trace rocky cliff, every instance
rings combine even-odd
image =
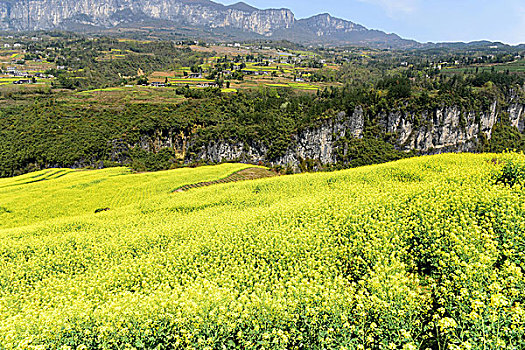
[[[326,13],[311,17],[306,19],[302,19],[297,21],[297,25],[314,32],[319,37],[342,33],[359,32],[368,31],[365,27],[354,23],[337,18],[333,17]]]
[[[0,0],[0,30],[39,30],[73,28],[79,25],[83,28],[93,27],[106,28],[129,24],[136,24],[142,21],[161,20],[165,28],[167,20],[175,30],[179,25],[192,26],[196,28],[230,28],[262,36],[308,42],[330,39],[346,42],[403,41],[398,36],[376,31],[370,31],[360,25],[324,14],[301,20],[296,20],[293,13],[288,9],[270,9],[260,10],[243,3],[226,6],[207,0],[23,0]]]
[[[256,10],[251,11],[240,6],[228,7],[206,1],[145,0],[80,0],[76,1],[62,0],[31,0],[27,1],[0,1],[0,25],[3,30],[32,30],[60,28],[64,23],[74,21],[84,24],[107,27],[115,26],[132,18],[147,18],[169,20],[198,26],[221,27],[232,27],[255,32],[259,34],[266,34],[275,29],[288,28],[294,23],[294,15],[290,10],[284,9]]]
[[[483,112],[465,112],[456,107],[437,109],[431,113],[425,112],[420,116],[416,116],[410,113],[391,113],[381,118],[386,132],[396,134],[398,147],[403,150],[417,150],[426,153],[440,153],[444,151],[459,151],[466,152],[475,150],[479,136],[483,134],[490,140],[493,127],[497,123],[498,114],[496,110],[497,104],[493,103],[489,111]]]
[[[521,132],[525,132],[525,105],[517,102],[501,109],[495,101],[488,110],[483,112],[464,111],[457,107],[445,107],[422,113],[418,115],[408,112],[392,112],[368,117],[361,107],[356,108],[353,114],[348,115],[344,112],[338,113],[336,117],[324,120],[317,126],[301,130],[294,135],[289,145],[283,153],[274,159],[267,157],[271,146],[256,140],[243,141],[233,140],[218,140],[196,147],[192,134],[161,133],[142,140],[140,144],[133,146],[150,150],[154,148],[171,147],[189,162],[198,161],[212,162],[237,161],[278,165],[298,169],[303,161],[312,161],[319,165],[333,165],[345,161],[340,157],[345,154],[348,140],[359,139],[364,136],[366,118],[377,120],[383,133],[393,135],[393,145],[399,150],[408,152],[414,150],[424,154],[431,154],[447,152],[476,152],[481,139],[490,139],[495,125],[503,115],[508,116],[509,122]]]

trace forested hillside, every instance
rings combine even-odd
[[[105,37],[89,37],[63,32],[40,32],[30,38],[24,35],[0,37],[0,112],[0,176],[10,176],[51,167],[94,168],[125,165],[139,171],[167,169],[190,165],[237,161],[274,167],[285,172],[344,168],[393,160],[418,154],[518,150],[524,148],[525,112],[525,62],[520,47],[478,45],[454,48],[430,48],[414,50],[382,50],[366,48],[310,48],[284,41],[265,41],[217,45],[193,41],[134,40]]]
[[[128,164],[137,170],[159,170],[190,164],[237,160],[298,169],[354,166],[398,159],[417,153],[435,153],[441,150],[400,141],[400,133],[407,130],[392,127],[395,118],[403,118],[403,123],[409,123],[412,130],[421,130],[443,122],[435,120],[437,111],[452,123],[447,113],[455,113],[457,134],[466,139],[451,135],[441,151],[501,151],[507,149],[523,149],[523,92],[516,81],[492,83],[505,75],[481,75],[472,81],[458,81],[454,78],[444,80],[437,93],[430,97],[428,92],[413,93],[413,83],[406,78],[389,78],[378,82],[376,88],[333,88],[311,94],[297,93],[280,87],[226,94],[215,88],[196,90],[176,88],[169,102],[106,104],[91,100],[87,103],[81,99],[37,97],[36,102],[15,103],[0,108],[0,175],[8,176],[49,167],[98,167]],[[318,139],[298,138],[304,130],[321,130],[329,139],[332,158],[323,161],[321,148],[308,153],[301,159],[289,156],[297,154],[299,142],[310,143],[310,148],[320,147]],[[461,132],[474,127],[470,136]],[[439,138],[438,130],[427,137]]]

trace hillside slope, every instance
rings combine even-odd
[[[525,175],[523,155],[448,155],[422,157],[331,173],[303,174],[205,187],[186,192],[160,194],[148,200],[127,191],[131,204],[105,212],[32,224],[32,218],[20,223],[26,226],[0,230],[0,349],[121,349],[125,348],[146,349],[186,348],[203,349],[446,349],[519,348],[525,347],[524,311],[525,188],[496,184],[492,175],[500,173],[510,158],[518,171]],[[39,193],[24,192],[28,202]],[[128,186],[141,188],[142,184],[140,180]]]
[[[150,200],[160,195],[165,195],[184,186],[226,178],[233,173],[253,166],[241,164],[222,164],[217,166],[206,166],[196,169],[186,168],[150,173],[133,174],[128,168],[110,168],[101,170],[87,171],[67,169],[50,169],[27,174],[12,178],[0,179],[0,228],[29,224],[61,217],[70,217],[115,209],[124,206]]]
[[[275,97],[240,93],[228,96],[223,95],[204,99],[191,99],[179,104],[134,104],[99,106],[80,104],[72,108],[68,102],[45,105],[41,103],[10,107],[0,110],[0,163],[0,178],[53,167],[76,168],[121,164],[139,170],[153,170],[168,169],[175,164],[238,162],[290,168],[296,171],[342,168],[395,160],[418,153],[425,154],[456,152],[500,151],[507,149],[525,150],[525,100],[508,103],[479,99],[474,95],[469,98],[474,101],[488,101],[486,108],[435,101],[436,107],[421,106],[414,102],[410,108],[403,106],[378,112],[378,106],[373,104],[354,107],[350,93],[347,103],[341,98],[313,97],[309,95],[291,96],[285,90]]]

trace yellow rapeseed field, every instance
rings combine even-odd
[[[525,187],[500,175],[522,176],[523,155],[459,154],[416,158],[331,173],[304,174],[217,185],[176,193],[170,191],[184,184],[218,179],[247,166],[229,165],[134,175],[122,168],[83,172],[57,168],[0,181],[0,349],[427,349],[525,349],[525,280],[523,274],[525,259]]]
[[[212,181],[223,178],[234,172],[254,166],[242,164],[223,164],[216,166],[206,166],[196,169],[186,168],[150,173],[134,174],[127,168],[111,168],[95,171],[80,171],[69,169],[50,169],[36,172],[13,178],[0,179],[0,208],[0,213],[8,211],[14,213],[2,216],[0,220],[0,228],[33,224],[39,221],[60,217],[69,217],[91,213],[98,209],[112,209],[131,204],[136,204],[153,199],[159,195],[164,196],[174,190],[185,185],[200,182]]]

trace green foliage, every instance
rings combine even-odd
[[[483,72],[473,76],[470,80],[473,86],[481,87],[490,82],[502,87],[522,86],[525,82],[524,77],[519,75],[513,74],[507,74],[495,72]]]
[[[382,133],[381,128],[369,121],[368,122],[362,138],[347,137],[340,139],[337,143],[337,158],[341,165],[348,167],[354,167],[373,164],[383,163],[410,157],[416,155],[416,151],[406,152],[397,149],[394,145],[394,135]]]
[[[146,151],[146,150],[136,148],[130,151],[130,156],[132,160],[130,165],[134,170],[139,171],[155,171],[167,169],[171,169],[181,165],[177,156],[174,150],[169,148],[164,148],[160,150],[156,153]]]
[[[525,138],[516,128],[509,125],[503,122],[499,122],[494,126],[490,140],[484,139],[480,144],[480,150],[484,152],[496,152],[500,153],[509,150],[525,150]]]
[[[406,77],[389,77],[391,78],[386,78],[378,83],[378,88],[383,89],[388,89],[388,97],[392,99],[400,99],[407,98],[411,97],[412,89],[410,80]]]
[[[496,184],[500,184],[507,185],[511,187],[518,184],[521,185],[525,185],[525,159],[523,154],[510,154],[510,158],[503,161],[504,163],[500,170],[493,175],[494,181]]]
[[[66,66],[65,70],[50,69],[46,73],[54,75],[57,79],[55,86],[62,88],[86,90],[120,85],[127,80],[122,77],[134,78],[144,74],[148,75],[154,71],[160,71],[172,69],[182,66],[194,66],[203,63],[203,59],[210,55],[203,53],[193,52],[189,49],[183,49],[176,47],[174,43],[167,41],[145,42],[128,40],[124,41],[112,38],[101,38],[91,39],[75,36],[62,40],[28,44],[31,50],[40,52],[54,48],[53,53],[60,52],[60,57],[55,59],[55,63],[60,66]]]
[[[408,153],[397,150],[393,145],[379,138],[373,137],[365,137],[362,139],[352,138],[348,140],[342,140],[338,148],[339,158],[343,164],[352,167],[374,164],[387,162],[404,158],[415,155],[412,153]]]
[[[147,85],[148,83],[149,82],[147,77],[143,76],[142,76],[137,79],[137,85]]]
[[[510,62],[515,56],[509,47],[495,57],[484,55],[485,49],[465,53],[460,50],[439,48],[401,52],[385,50],[335,49],[335,53],[321,48],[299,53],[303,62],[282,63],[276,71],[309,80],[325,82],[316,94],[295,92],[291,89],[261,86],[226,96],[216,87],[201,89],[178,86],[174,88],[151,89],[152,100],[135,103],[131,90],[115,85],[148,83],[147,78],[152,71],[172,72],[189,71],[210,74],[219,86],[230,83],[230,79],[244,79],[240,70],[234,70],[232,78],[222,73],[238,64],[240,68],[253,64],[269,65],[265,50],[235,57],[211,52],[192,51],[188,46],[195,43],[186,41],[182,49],[171,41],[137,41],[103,37],[88,38],[70,33],[43,33],[43,41],[27,40],[20,36],[27,48],[25,55],[30,59],[47,59],[62,68],[47,71],[56,77],[52,85],[57,88],[0,89],[0,136],[5,142],[0,143],[0,176],[4,177],[49,167],[97,167],[120,164],[131,166],[140,171],[170,168],[197,161],[197,155],[212,143],[242,143],[259,146],[268,150],[265,161],[272,162],[280,158],[292,144],[295,135],[343,112],[349,117],[357,107],[363,107],[367,129],[363,140],[343,139],[338,146],[338,168],[399,159],[414,154],[398,151],[406,145],[397,145],[395,135],[384,135],[379,116],[396,111],[411,117],[413,130],[430,125],[435,108],[456,107],[461,111],[476,113],[489,110],[496,100],[500,109],[505,109],[511,96],[516,102],[523,98],[523,76],[518,74],[478,71],[454,73],[448,69],[436,69],[434,62],[460,62],[493,63]],[[481,139],[478,150],[499,152],[505,149],[525,149],[525,143],[521,134],[502,122],[495,127],[491,141]],[[304,169],[320,169],[323,165],[304,159]],[[94,89],[97,95],[79,94],[78,90]],[[215,67],[211,69],[210,56],[220,56]],[[129,95],[115,101],[116,90]],[[172,144],[169,149],[160,151],[158,144]],[[466,118],[461,118],[459,126],[466,127]],[[276,45],[262,42],[256,46]]]
[[[201,149],[214,142],[244,142],[249,144],[262,145],[268,149],[266,159],[271,162],[281,157],[292,144],[293,135],[307,128],[318,127],[323,120],[336,117],[339,110],[351,116],[357,106],[363,106],[366,125],[363,139],[341,139],[338,146],[338,168],[391,161],[415,154],[398,151],[394,135],[384,135],[376,115],[399,110],[413,112],[413,127],[417,128],[425,122],[421,117],[424,111],[429,111],[438,106],[454,106],[457,100],[465,110],[487,109],[496,97],[487,94],[484,90],[465,99],[446,94],[436,98],[430,98],[427,93],[402,99],[386,99],[375,89],[345,87],[328,89],[316,95],[295,93],[289,89],[273,88],[240,92],[236,94],[222,94],[219,88],[191,89],[187,87],[176,87],[174,94],[187,98],[181,103],[148,103],[110,104],[98,103],[88,106],[65,99],[58,101],[46,97],[31,102],[12,104],[0,108],[0,136],[7,142],[0,143],[0,176],[9,176],[53,166],[68,167],[99,167],[101,163],[130,165],[141,171],[173,168],[182,162],[194,162]],[[525,146],[523,136],[515,129],[501,122],[494,127],[492,139],[479,142],[480,150],[498,152],[508,149],[523,150]],[[181,139],[170,149],[161,152],[153,146],[168,135],[183,135],[192,141],[187,149],[182,149],[184,143]]]

